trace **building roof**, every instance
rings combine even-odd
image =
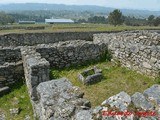
[[[66,21],[66,23],[70,22],[68,23],[74,23],[74,21],[70,19],[45,19],[45,22],[48,23],[60,23],[58,22],[65,23]]]

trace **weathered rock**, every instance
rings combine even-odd
[[[111,107],[115,107],[114,106],[120,110],[120,111],[124,111],[127,110],[128,105],[131,103],[131,98],[128,94],[123,91],[118,94],[111,97],[103,102],[102,105],[106,105],[107,104],[111,106]]]
[[[104,109],[100,106],[97,106],[97,107],[93,109],[93,114],[97,114],[98,113],[102,110]]]
[[[143,62],[143,66],[148,69],[151,69],[152,67],[149,63],[145,62]]]
[[[88,111],[83,110],[83,111],[78,112],[75,117],[75,120],[92,120],[92,116],[90,112]]]
[[[153,101],[158,105],[160,105],[160,85],[154,85],[144,91],[144,93],[143,93],[146,98],[151,101]]]
[[[31,120],[31,117],[28,115],[26,115],[24,119],[25,120]]]
[[[149,102],[148,102],[142,93],[136,92],[135,94],[131,96],[131,99],[133,103],[137,108],[141,108],[145,110],[152,110],[153,109],[153,105]]]
[[[70,82],[65,78],[61,78],[61,79],[40,83],[37,88],[38,101],[33,101],[33,105],[35,109],[34,111],[36,111],[36,114],[39,120],[44,120],[53,119],[57,120],[60,119],[69,120],[75,117],[75,114],[82,111],[84,109],[90,109],[91,106],[89,101],[80,97],[78,97],[80,96],[75,94],[79,93],[77,94],[81,93],[76,91],[81,89],[72,86],[71,82]]]

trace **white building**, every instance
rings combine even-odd
[[[73,24],[75,22],[73,20],[69,19],[55,19],[51,18],[53,19],[45,19],[45,23],[48,24]]]

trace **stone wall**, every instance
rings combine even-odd
[[[10,63],[6,63],[2,65],[0,65],[0,88],[3,87],[10,85],[21,79],[22,79],[23,75],[24,76],[23,72],[23,68],[22,61],[21,61],[14,63],[15,62]]]
[[[16,81],[20,79],[24,76],[23,73],[23,67],[21,57],[20,47],[4,47],[2,48],[1,46],[0,51],[0,85],[1,87],[6,86],[12,84]]]
[[[48,61],[46,61],[46,59],[40,57],[42,56],[38,53],[36,51],[34,47],[25,47],[21,49],[22,59],[23,61],[24,71],[26,82],[29,92],[29,94],[31,98],[31,100],[35,100],[37,99],[36,92],[36,87],[37,87],[39,83],[46,81],[50,80],[49,79],[49,70],[50,66]]]
[[[79,39],[84,40],[93,40],[93,34],[98,33],[102,33],[100,32],[62,32],[58,33],[20,33],[22,34],[18,33],[12,33],[8,34],[0,35],[0,46],[23,46],[28,45],[26,46],[31,46],[39,44],[46,44],[58,42],[60,41],[75,40]]]
[[[155,76],[159,75],[160,71],[160,35],[158,32],[144,31],[132,31],[128,32],[113,33],[107,34],[95,34],[93,40],[94,38],[94,43],[104,43],[109,46],[108,47],[108,48],[111,52],[114,58],[120,61],[122,65],[135,70],[139,71],[139,72]]]
[[[21,53],[20,48],[22,47],[0,47],[0,65],[2,65],[7,62],[10,62],[8,63],[13,62],[17,62],[21,60]]]
[[[93,42],[81,40],[72,40],[74,41],[58,42],[60,43],[50,44],[46,45],[46,44],[37,45],[36,47],[36,51],[40,53],[42,57],[49,61],[51,66],[54,68],[62,68],[71,66],[75,66],[91,61],[98,61],[100,60],[102,55],[104,54],[107,49],[107,46],[104,44],[94,44]]]
[[[41,30],[46,28],[43,26],[2,26],[1,25],[0,30],[13,30],[18,29],[31,30]]]

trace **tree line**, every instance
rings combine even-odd
[[[80,23],[84,23],[103,24],[111,24],[115,26],[123,24],[125,24],[129,26],[145,26],[147,25],[152,26],[156,26],[160,25],[160,16],[158,17],[153,16],[155,15],[151,15],[147,18],[139,18],[128,16],[124,16],[120,10],[116,9],[108,15],[107,17],[107,14],[105,18],[105,16],[98,16],[90,15],[92,16],[87,18],[89,19],[80,18],[82,19],[76,20],[74,21]],[[43,13],[43,11],[39,12],[35,13],[35,12],[32,13],[28,12],[28,14],[9,13],[1,12],[0,13],[0,24],[4,25],[7,24],[11,24],[20,20],[33,20],[37,22],[44,22],[45,18],[49,18],[47,17],[52,16],[52,14],[51,12],[47,13],[45,13],[42,15],[38,13]],[[66,11],[62,12],[62,16],[64,16],[66,12],[64,12]],[[86,16],[90,14],[88,13],[86,13]]]
[[[15,22],[15,18],[14,17],[10,15],[5,13],[6,12],[0,12],[0,24],[3,25],[10,23],[11,24]]]
[[[160,25],[160,16],[158,17],[153,16],[155,15],[151,15],[146,19],[147,18],[141,19],[143,18],[137,18],[128,16],[124,16],[120,10],[116,9],[114,11],[110,13],[107,17],[101,16],[95,16],[88,18],[88,20],[83,19],[79,19],[78,22],[83,23],[100,23],[104,24],[104,23],[108,24],[107,23],[111,24],[115,26],[123,24],[125,24],[129,26],[145,26],[147,25],[152,26],[156,26]]]

